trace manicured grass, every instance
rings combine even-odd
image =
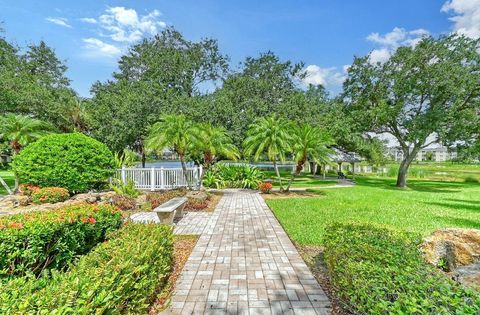
[[[2,177],[5,181],[9,187],[13,188],[14,186],[14,177],[13,172],[9,171],[0,170],[0,177]],[[4,195],[8,193],[7,192],[3,186],[3,185],[0,184],[0,195]]]
[[[426,235],[439,228],[454,227],[465,227],[480,228],[480,184],[456,182],[446,182],[422,180],[409,180],[409,189],[399,189],[394,186],[395,179],[357,177],[357,186],[350,188],[343,188],[319,190],[323,192],[323,196],[310,198],[274,199],[266,201],[293,240],[302,245],[322,245],[324,227],[331,222],[373,222],[387,224],[397,228]]]
[[[335,180],[327,179],[322,179],[321,176],[313,176],[309,174],[303,174],[303,172],[300,176],[296,177],[291,187],[299,188],[304,187],[308,188],[311,187],[315,187],[329,185],[329,186],[334,185],[337,183]],[[265,174],[266,178],[272,180],[273,187],[279,187],[279,183],[275,172],[270,171],[266,171]],[[281,172],[282,182],[283,186],[286,186],[291,177],[291,172]]]

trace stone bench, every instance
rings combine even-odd
[[[166,224],[173,224],[174,218],[181,218],[183,215],[183,210],[189,198],[183,197],[175,197],[157,207],[153,210],[157,215],[161,223]]]

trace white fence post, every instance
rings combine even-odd
[[[203,171],[203,165],[201,165],[199,166],[198,179],[198,189],[202,189],[203,187],[203,183],[201,179],[202,179]]]
[[[126,184],[126,177],[125,166],[122,166],[121,173],[121,179],[123,184]]]
[[[150,183],[151,185],[150,191],[151,189],[151,191],[155,191],[155,169],[153,166],[151,169],[150,179],[151,183]]]
[[[160,169],[160,189],[164,190],[162,189],[166,188],[164,187],[165,183],[164,177],[165,175],[164,169],[162,166]]]

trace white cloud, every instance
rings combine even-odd
[[[401,46],[414,46],[424,37],[430,35],[429,31],[422,29],[417,29],[410,31],[408,31],[403,28],[395,27],[392,31],[382,35],[378,33],[372,33],[367,36],[367,40],[374,43],[379,45],[380,48],[372,50],[370,54],[369,59],[371,63],[382,63],[386,62],[397,48]]]
[[[93,18],[80,18],[80,21],[87,23],[94,24],[98,23],[97,22],[97,20]]]
[[[384,63],[389,59],[391,55],[391,51],[389,49],[385,48],[380,48],[382,49],[375,49],[371,51],[369,58],[370,62],[374,64],[377,63]]]
[[[51,23],[65,27],[71,28],[73,27],[69,24],[68,23],[68,19],[59,17],[47,17],[45,20]]]
[[[454,31],[474,39],[480,38],[480,0],[451,0],[446,2],[445,2],[441,9],[442,12],[453,13],[453,15],[450,19],[454,23],[453,27]]]
[[[165,28],[167,26],[165,22],[158,20],[161,14],[158,10],[154,10],[145,15],[139,15],[136,10],[123,7],[110,7],[101,15],[97,19],[91,18],[83,18],[81,20],[87,23],[93,23],[98,24],[102,31],[101,36],[108,37],[113,41],[120,42],[131,43],[137,41],[146,36],[155,35],[161,28]]]
[[[339,71],[336,67],[322,68],[316,65],[309,65],[304,69],[305,77],[301,81],[306,85],[312,84],[313,85],[322,85],[327,88],[334,88],[340,86],[346,78],[345,73],[348,68],[348,65],[343,67],[343,71]]]
[[[85,54],[88,57],[95,58],[100,57],[104,57],[113,58],[117,57],[121,54],[122,50],[115,46],[104,42],[96,38],[86,38],[82,40],[85,44],[84,48],[86,49]]]

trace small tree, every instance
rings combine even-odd
[[[286,190],[289,191],[291,185],[294,179],[299,175],[307,161],[311,160],[321,165],[327,164],[330,159],[330,155],[333,151],[327,148],[327,145],[333,144],[331,139],[327,133],[320,128],[311,126],[308,123],[300,126],[296,126],[295,131],[294,139],[292,147],[296,163],[296,167],[294,172],[288,183]]]
[[[24,146],[51,132],[51,125],[40,120],[31,118],[27,116],[12,114],[11,113],[0,117],[0,139],[2,138],[8,141],[14,154],[18,154]]]
[[[293,125],[291,122],[274,115],[257,119],[255,123],[251,124],[247,132],[247,136],[244,142],[244,152],[246,156],[251,156],[255,161],[259,160],[262,154],[266,153],[267,158],[272,162],[280,185],[280,190],[283,190],[281,177],[277,163],[279,161],[284,162],[286,158],[287,153],[291,152],[293,136]]]
[[[185,158],[189,150],[193,144],[193,123],[183,115],[163,115],[161,120],[153,125],[145,142],[146,147],[151,150],[162,151],[167,148],[172,149],[179,157],[184,175],[190,189],[191,185],[187,175],[186,160]]]
[[[203,174],[210,169],[211,165],[220,157],[224,157],[230,159],[237,160],[240,155],[237,147],[233,144],[232,140],[224,128],[219,127],[215,127],[208,123],[194,125],[193,136],[193,150],[198,152],[201,156],[202,164],[204,168],[201,179],[203,179]]]
[[[348,77],[344,85],[344,100],[347,114],[353,117],[352,122],[357,129],[367,132],[388,133],[397,140],[403,152],[403,159],[399,167],[397,187],[405,187],[408,168],[420,150],[435,142],[452,142],[459,139],[470,139],[479,133],[478,127],[480,98],[480,67],[479,40],[473,40],[460,36],[452,35],[438,38],[424,38],[415,47],[400,47],[387,62],[373,64],[368,57],[356,58],[348,71]],[[432,137],[433,141],[426,141]]]

